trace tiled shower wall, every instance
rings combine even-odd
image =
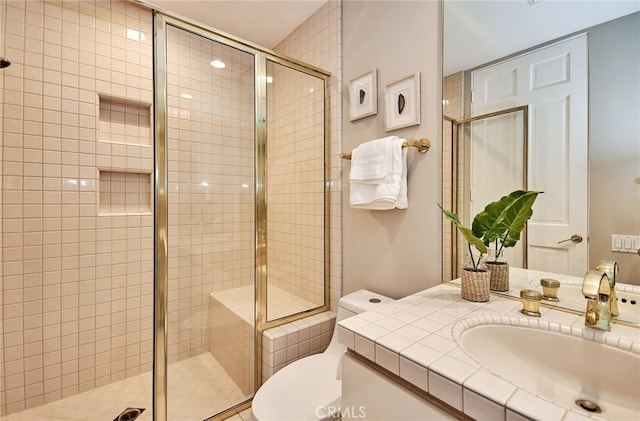
[[[268,131],[267,154],[269,162],[267,169],[268,272],[268,282],[317,305],[322,305],[324,296],[324,101],[323,80],[275,63],[267,62],[267,73],[274,81],[267,86],[267,111]]]
[[[100,98],[114,98],[125,104],[130,100],[148,109],[152,102],[151,14],[132,3],[119,1],[46,2],[17,0],[0,3],[5,15],[3,52],[13,63],[2,71],[4,110],[2,133],[2,268],[4,387],[1,412],[8,413],[48,402],[149,370],[152,362],[152,279],[153,237],[151,213],[142,211],[126,213],[127,198],[141,199],[127,190],[128,183],[114,184],[114,189],[123,188],[124,212],[100,212],[100,171],[122,174],[137,174],[137,180],[152,172],[152,146],[132,143],[116,129],[110,136],[99,136],[99,121],[121,121],[126,134],[126,112],[99,115]]]
[[[341,23],[341,1],[329,1],[321,8],[277,45],[274,50],[280,54],[300,60],[331,72],[328,88],[329,92],[329,155],[327,159],[329,166],[329,178],[326,183],[330,193],[330,292],[331,308],[335,310],[342,291],[342,249],[341,186],[343,163],[339,158],[339,154],[342,150],[341,119],[342,114]]]
[[[169,194],[169,358],[171,362],[209,351],[209,296],[211,292],[254,284],[254,208],[254,56],[170,26],[168,34],[168,88],[169,120],[168,124]],[[216,69],[209,64],[214,58],[226,63],[225,69]]]
[[[4,323],[0,322],[0,416],[6,412],[4,401],[6,403],[4,375]],[[3,144],[2,137],[0,134],[0,197],[2,199],[3,185]],[[0,94],[0,133],[4,134],[3,126],[4,118],[3,112],[4,108],[4,95]],[[0,200],[0,251],[3,245],[3,216],[1,202]],[[6,1],[0,1],[0,22],[5,23],[5,15]],[[0,30],[0,54],[5,53],[4,30]],[[0,313],[4,307],[4,301],[3,297],[4,293],[3,283],[0,283]],[[0,253],[0,280],[3,279],[3,260]],[[0,92],[4,92],[4,79],[0,73]],[[3,321],[4,315],[0,314]]]

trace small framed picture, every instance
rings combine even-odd
[[[385,93],[384,97],[385,103],[384,121],[385,125],[385,131],[389,131],[420,124],[420,73],[416,72],[388,84],[385,88]]]
[[[349,87],[350,109],[350,121],[354,121],[361,118],[377,114],[377,68],[350,81]]]

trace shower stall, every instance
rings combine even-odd
[[[0,71],[1,192],[0,383],[0,420],[111,419],[201,420],[245,406],[262,380],[262,333],[271,327],[328,310],[329,205],[328,200],[328,72],[210,29],[130,1],[0,1],[0,54],[12,63]]]

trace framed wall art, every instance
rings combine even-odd
[[[350,81],[349,88],[350,110],[350,121],[354,121],[365,117],[377,114],[377,68]]]
[[[420,73],[416,72],[386,85],[384,97],[385,102],[384,111],[384,121],[385,131],[389,131],[420,124]]]

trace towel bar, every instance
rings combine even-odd
[[[403,147],[413,147],[417,148],[420,153],[424,154],[429,150],[430,146],[430,142],[428,138],[423,138],[418,140],[416,139],[409,139],[404,141]],[[352,153],[342,153],[339,155],[341,159],[346,159],[351,160]]]

